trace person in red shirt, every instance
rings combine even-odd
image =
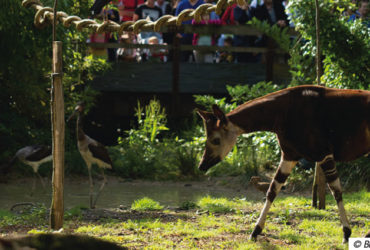
[[[132,21],[133,19],[134,14],[136,7],[144,3],[144,0],[120,0],[118,6],[119,11],[120,15],[120,21],[123,22],[128,21]]]

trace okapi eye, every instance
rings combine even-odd
[[[220,145],[220,139],[218,138],[216,138],[212,140],[211,143],[215,145]]]

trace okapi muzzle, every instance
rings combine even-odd
[[[201,160],[198,167],[199,169],[200,170],[205,172],[206,171],[216,164],[221,161],[221,158],[218,156],[214,157],[210,156],[210,155],[206,149]]]

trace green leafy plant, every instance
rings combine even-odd
[[[163,209],[163,205],[162,207],[158,202],[151,199],[147,197],[144,197],[144,198],[137,200],[134,201],[131,207],[132,210],[143,211],[148,211],[159,210]]]

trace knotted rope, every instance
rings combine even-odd
[[[201,21],[201,17],[203,14],[210,13],[214,11],[219,15],[229,6],[235,3],[241,5],[245,4],[244,0],[219,0],[216,5],[210,4],[202,4],[196,10],[189,9],[183,10],[178,16],[164,15],[154,22],[149,20],[142,19],[135,22],[131,21],[125,22],[121,24],[112,21],[101,23],[96,22],[95,20],[87,19],[82,19],[77,16],[69,16],[66,12],[58,11],[56,17],[58,22],[62,23],[65,27],[69,27],[73,24],[75,25],[76,29],[80,31],[85,28],[89,29],[96,33],[111,32],[117,32],[121,34],[125,31],[133,31],[134,33],[138,33],[143,30],[159,32],[163,26],[172,26],[174,25],[181,26],[183,22],[193,19],[198,22]],[[53,9],[49,7],[43,7],[43,4],[38,0],[23,0],[22,5],[27,8],[34,8],[36,11],[34,21],[35,27],[42,28],[52,23],[54,16]]]

